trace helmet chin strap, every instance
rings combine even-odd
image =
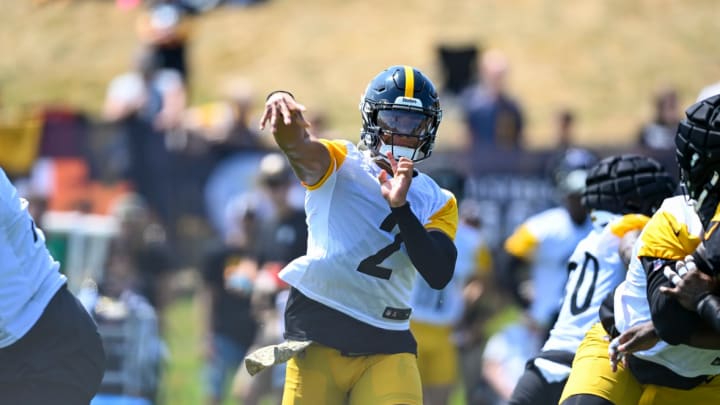
[[[720,174],[716,170],[708,183],[704,186],[702,191],[698,197],[695,204],[695,209],[699,216],[704,227],[707,227],[715,212],[717,207],[718,199],[716,195],[714,195],[714,190],[720,179]]]

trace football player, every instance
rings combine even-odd
[[[283,404],[422,404],[421,384],[416,359],[416,343],[409,328],[411,288],[417,272],[436,290],[445,287],[452,277],[457,253],[453,240],[459,222],[455,196],[441,188],[428,176],[416,170],[414,164],[431,156],[441,116],[438,94],[433,83],[418,69],[408,66],[392,66],[379,73],[368,85],[360,103],[362,130],[359,145],[343,140],[318,139],[307,131],[308,124],[303,115],[305,109],[287,90],[270,93],[260,125],[261,129],[269,127],[297,176],[306,187],[305,206],[309,231],[307,254],[291,262],[281,271],[280,278],[292,286],[285,313],[286,328],[285,339],[312,343],[288,361]]]
[[[418,343],[418,366],[423,387],[424,405],[447,405],[453,390],[460,377],[459,372],[464,363],[459,360],[459,347],[461,343],[469,352],[471,344],[469,326],[464,324],[464,330],[460,331],[460,324],[466,313],[466,308],[475,305],[485,289],[484,281],[492,272],[491,252],[480,225],[480,205],[473,200],[463,197],[466,178],[463,174],[449,170],[445,170],[431,174],[438,184],[452,192],[459,200],[459,222],[456,234],[455,243],[458,253],[453,277],[445,288],[438,290],[433,288],[421,277],[416,278],[411,297],[412,316],[411,329]]]
[[[649,218],[666,197],[672,196],[675,186],[674,181],[661,165],[652,158],[629,154],[607,157],[590,169],[582,196],[582,204],[590,210],[593,228],[589,235],[578,244],[568,262],[569,277],[565,287],[565,294],[560,313],[539,355],[529,362],[513,393],[510,404],[557,404],[570,371],[574,354],[587,331],[599,320],[598,311],[603,300],[625,277],[627,263],[622,257],[621,246],[633,242]]]
[[[633,249],[633,253],[625,280],[619,285],[613,297],[609,321],[595,324],[588,333],[576,353],[571,374],[561,397],[562,405],[583,404],[638,404],[718,403],[720,399],[720,379],[714,377],[720,374],[720,335],[711,329],[711,324],[696,311],[687,310],[674,296],[662,292],[673,287],[665,268],[674,269],[678,262],[685,263],[687,255],[693,255],[697,261],[713,260],[720,252],[713,242],[718,236],[715,225],[718,220],[717,208],[720,200],[717,185],[720,174],[720,161],[716,157],[720,147],[720,126],[715,118],[720,110],[720,95],[695,104],[686,111],[686,118],[679,124],[675,140],[677,161],[681,171],[681,181],[687,194],[666,199],[644,228]],[[626,358],[613,373],[609,351],[618,350],[615,342],[626,341],[628,337],[651,343]],[[615,337],[619,333],[624,334],[611,345],[605,335]],[[696,250],[704,240],[706,252]],[[651,338],[654,333],[659,339],[656,345]]]
[[[42,405],[48,404],[87,405],[98,389],[103,375],[105,356],[95,323],[76,298],[67,290],[67,278],[59,272],[60,264],[53,259],[46,246],[44,235],[28,212],[28,202],[21,198],[3,170],[0,167],[0,402],[5,404]]]
[[[541,339],[545,338],[557,315],[563,295],[563,288],[567,279],[567,260],[577,245],[592,229],[592,224],[580,200],[588,169],[598,161],[595,154],[584,148],[570,148],[561,155],[553,166],[552,180],[562,205],[545,210],[530,217],[514,230],[512,234],[505,240],[504,247],[509,259],[505,269],[506,284],[522,307],[527,309],[528,320],[533,323],[532,327],[540,333]],[[527,273],[534,294],[523,294],[521,287],[522,272]]]

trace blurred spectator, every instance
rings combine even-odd
[[[96,323],[106,352],[106,368],[100,389],[90,405],[112,405],[120,403],[130,405],[151,405],[156,403],[158,391],[166,356],[166,348],[160,334],[158,317],[152,305],[141,295],[136,292],[138,281],[138,274],[131,255],[122,244],[114,244],[110,252],[103,278],[98,285],[88,281],[77,295]]]
[[[482,282],[483,276],[491,272],[491,262],[489,249],[479,228],[478,212],[472,208],[474,201],[464,199],[459,208],[461,214],[455,241],[458,252],[454,274],[448,286],[441,290],[432,289],[423,278],[416,277],[411,302],[413,310],[411,329],[418,343],[418,366],[423,387],[424,405],[447,405],[453,390],[460,380],[458,373],[461,370],[458,349],[459,344],[466,351],[472,351],[472,347],[476,342],[470,342],[469,331],[463,330],[456,334],[453,333],[463,317],[466,306],[474,306],[483,294],[484,286]]]
[[[317,137],[331,139],[336,138],[340,135],[334,132],[330,125],[330,119],[326,111],[318,110],[309,113],[307,119],[310,124],[308,131]]]
[[[558,111],[555,116],[555,131],[557,142],[556,147],[560,149],[565,150],[569,148],[575,144],[575,126],[576,118],[575,113],[570,109],[566,108]]]
[[[482,213],[482,206],[472,199],[464,198],[459,205],[459,223],[455,241],[458,251],[456,270],[466,266],[473,270],[462,291],[464,306],[461,319],[455,324],[454,342],[459,348],[461,370],[466,402],[469,405],[483,405],[491,403],[486,381],[482,374],[482,356],[488,336],[487,323],[499,310],[507,305],[501,290],[494,283],[494,264],[481,219]]]
[[[251,84],[244,79],[235,79],[224,83],[224,100],[218,102],[208,103],[188,108],[184,115],[183,126],[189,133],[201,139],[209,148],[213,161],[217,162],[242,150],[262,148],[261,139],[257,130],[251,122],[251,112],[255,94]]]
[[[677,127],[681,117],[681,112],[679,108],[677,92],[674,88],[668,87],[664,87],[657,92],[654,98],[654,116],[652,120],[641,127],[638,136],[638,144],[649,149],[662,150],[675,150],[675,144],[674,140]]]
[[[228,216],[230,223],[229,229],[220,245],[212,248],[207,253],[200,268],[203,281],[199,294],[205,362],[204,371],[205,403],[211,405],[221,404],[225,397],[230,379],[235,373],[256,336],[258,325],[252,310],[251,299],[258,268],[255,238],[259,230],[259,217],[251,200],[243,196],[231,203]]]
[[[127,170],[129,179],[137,190],[147,201],[153,211],[163,220],[163,225],[172,232],[174,215],[173,198],[175,177],[172,166],[172,158],[168,149],[174,129],[178,128],[186,105],[186,97],[185,88],[176,70],[160,69],[155,55],[144,47],[136,58],[134,70],[115,77],[108,87],[103,113],[106,120],[117,124],[118,135],[123,140],[117,144],[119,148],[126,148],[129,159]]]
[[[423,392],[424,405],[447,405],[453,389],[459,381],[459,367],[458,345],[465,345],[465,333],[455,334],[455,330],[464,315],[466,301],[464,292],[468,291],[473,297],[468,299],[468,303],[474,304],[477,298],[474,292],[482,293],[482,285],[470,286],[479,282],[479,273],[488,271],[490,264],[488,248],[479,228],[480,223],[471,219],[468,214],[476,212],[472,209],[468,210],[475,202],[463,198],[467,179],[465,174],[453,168],[441,168],[428,173],[443,188],[453,193],[458,201],[462,201],[459,209],[462,214],[459,220],[455,241],[457,256],[454,274],[448,285],[440,290],[432,289],[422,277],[415,278],[411,298],[412,315],[411,329],[418,344],[418,367],[420,374]]]
[[[149,2],[147,9],[139,15],[136,24],[137,33],[141,42],[146,46],[157,60],[160,68],[176,70],[180,75],[185,83],[189,82],[189,70],[187,60],[187,56],[191,31],[190,17],[195,11],[188,3],[181,0],[154,0]]]
[[[150,304],[156,309],[162,327],[164,312],[172,297],[171,280],[175,267],[172,258],[164,229],[153,217],[152,212],[140,196],[136,194],[126,194],[113,204],[111,208],[111,214],[117,219],[119,226],[119,234],[116,243],[118,249],[123,249],[136,274],[136,280],[135,291],[147,299]]]
[[[507,92],[507,77],[510,67],[506,56],[498,50],[488,50],[482,54],[480,66],[480,82],[466,89],[461,95],[461,106],[464,116],[464,121],[470,136],[474,152],[487,147],[511,150],[521,149],[523,140],[524,120],[522,108],[514,98]]]
[[[272,205],[274,214],[266,221],[260,234],[259,255],[261,267],[254,296],[254,309],[262,323],[261,331],[254,345],[260,347],[283,342],[283,316],[289,287],[279,279],[279,271],[288,263],[306,253],[308,236],[305,210],[292,204],[290,190],[298,182],[293,175],[289,163],[283,154],[275,152],[266,155],[260,162],[258,183]],[[243,405],[258,405],[264,396],[273,395],[273,402],[279,404],[285,379],[285,364],[281,364],[250,378],[249,385],[243,395],[242,401]]]

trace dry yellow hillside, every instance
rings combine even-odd
[[[196,21],[191,51],[193,103],[217,98],[222,81],[230,75],[244,75],[256,85],[259,105],[267,91],[281,87],[291,89],[309,108],[327,110],[335,127],[347,137],[355,137],[359,127],[358,98],[368,79],[386,64],[414,64],[433,77],[438,77],[435,44],[472,44],[503,49],[512,60],[511,87],[527,108],[529,145],[535,147],[552,143],[552,113],[562,106],[574,107],[579,114],[578,131],[582,143],[598,145],[629,143],[639,123],[651,116],[650,99],[655,88],[665,82],[678,87],[683,105],[691,103],[701,86],[720,79],[720,9],[716,1],[646,0],[569,1],[547,0],[425,0],[403,1],[373,0],[271,0],[252,8],[225,8],[206,14]],[[0,94],[9,108],[35,102],[64,101],[97,112],[108,80],[115,74],[128,68],[136,41],[133,24],[137,12],[124,12],[115,8],[112,0],[46,0],[39,6],[28,0],[5,0],[0,6]],[[463,140],[456,114],[449,110],[438,147],[460,146]]]

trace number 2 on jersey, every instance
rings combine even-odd
[[[403,241],[402,236],[398,233],[394,238],[393,242],[381,249],[373,255],[368,257],[361,261],[356,270],[362,273],[375,277],[387,280],[391,277],[392,269],[380,266],[381,263],[395,252],[399,250]],[[396,225],[396,220],[390,213],[383,221],[380,226],[380,229],[386,232],[391,232]]]

